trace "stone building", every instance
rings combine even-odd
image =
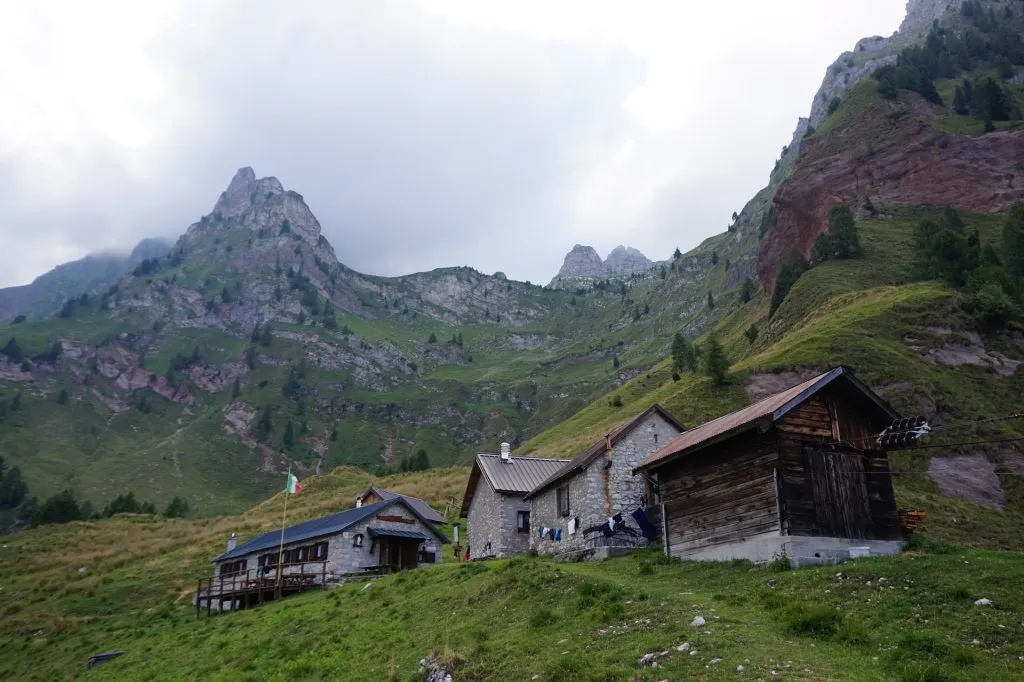
[[[285,528],[281,561],[284,576],[305,572],[324,573],[327,578],[377,568],[385,570],[401,570],[442,562],[442,546],[449,540],[404,497],[397,497],[350,509]],[[281,547],[281,530],[272,530],[237,546],[230,542],[227,551],[212,560],[218,576],[275,576]],[[317,564],[314,571],[309,564]]]
[[[561,553],[576,550],[594,550],[608,547],[631,548],[659,538],[660,522],[653,492],[643,477],[634,475],[632,470],[651,454],[683,432],[684,426],[662,407],[656,404],[633,419],[610,432],[557,470],[528,493],[524,499],[530,506],[533,531],[530,536],[530,546],[541,553]]]
[[[467,540],[471,559],[489,557],[508,557],[528,551],[531,543],[531,503],[523,499],[525,495],[564,466],[568,460],[548,459],[510,456],[507,444],[503,443],[501,455],[478,454],[471,471],[460,514],[468,519]]]
[[[402,497],[418,512],[420,516],[434,524],[442,524],[446,522],[442,514],[428,505],[424,500],[390,490],[377,487],[370,487],[356,499],[356,508],[382,501]]]

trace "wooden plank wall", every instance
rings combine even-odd
[[[828,387],[776,422],[781,467],[780,496],[784,527],[788,535],[833,536],[836,532],[836,513],[848,517],[840,524],[847,529],[839,536],[878,539],[899,539],[899,528],[891,477],[883,473],[889,470],[885,451],[861,453],[843,447],[842,456],[852,458],[841,467],[817,460],[823,455],[815,450],[839,440],[866,449],[872,446],[871,437],[877,428],[857,406],[840,392]],[[853,520],[849,515],[849,509],[862,506],[862,497],[867,499],[864,515],[870,514],[870,519]],[[835,488],[840,478],[850,490]],[[846,506],[846,512],[840,513],[836,506]],[[815,474],[807,464],[813,459]],[[820,508],[815,499],[827,501]]]
[[[724,543],[739,541],[751,536],[780,529],[774,479],[777,457],[774,434],[758,434],[753,432],[680,459],[678,463],[667,466],[658,472],[661,493],[665,508],[670,554],[680,557],[691,551]]]

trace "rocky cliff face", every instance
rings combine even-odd
[[[964,0],[908,0],[906,16],[900,27],[899,32],[904,34],[917,29],[930,26],[932,22],[941,18],[947,11],[959,9]]]
[[[857,210],[867,197],[877,207],[926,205],[954,207],[959,210],[981,213],[1004,213],[1016,201],[1024,199],[1024,181],[1019,164],[1024,155],[1024,131],[999,132],[977,137],[966,137],[940,132],[929,124],[935,115],[933,108],[916,95],[906,94],[895,103],[878,102],[852,125],[824,138],[807,140],[795,171],[775,195],[773,219],[758,255],[757,273],[765,291],[772,291],[779,267],[793,248],[807,255],[816,239],[826,228],[826,216],[833,205],[843,203]],[[878,148],[863,143],[844,149],[836,140],[875,140]],[[883,110],[891,107],[905,113],[898,121],[889,119]],[[874,129],[885,120],[885,139]]]
[[[606,270],[613,276],[627,276],[631,274],[644,272],[655,264],[637,249],[620,245],[615,248],[609,255],[604,264]]]
[[[565,257],[563,264],[558,274],[551,282],[551,286],[558,287],[567,282],[625,276],[645,272],[656,265],[637,249],[619,245],[603,261],[593,247],[577,244]]]
[[[811,126],[816,127],[827,117],[829,104],[836,98],[841,98],[846,91],[861,79],[869,76],[883,66],[896,62],[898,48],[916,34],[927,29],[947,12],[958,9],[964,0],[909,0],[907,4],[907,14],[898,31],[889,37],[876,36],[860,39],[852,51],[843,53],[827,70],[821,86],[813,101],[809,118]]]

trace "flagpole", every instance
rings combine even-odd
[[[291,464],[289,459],[289,465],[284,500],[279,547],[279,552],[277,568],[277,576],[276,597],[280,597],[280,592],[283,570],[282,560],[283,554],[283,545],[285,529],[287,505],[287,501],[290,494],[290,485],[291,479],[290,468]]]

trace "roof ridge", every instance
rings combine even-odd
[[[525,459],[541,461],[551,461],[564,462],[571,461],[571,459],[561,458],[554,458],[534,457],[526,455],[510,455],[510,458],[515,459]],[[477,457],[500,457],[500,454],[490,453],[478,453]]]

